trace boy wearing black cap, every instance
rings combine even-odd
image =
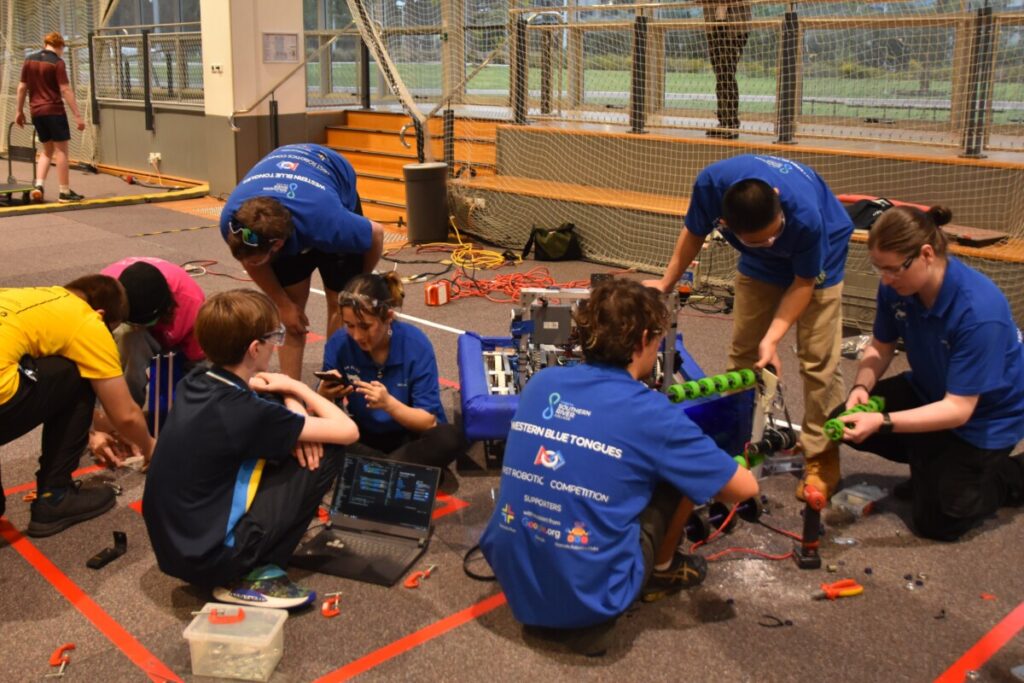
[[[183,268],[164,260],[150,257],[128,257],[103,269],[102,274],[117,278],[125,288],[129,303],[128,325],[124,325],[115,332],[122,365],[133,398],[141,407],[145,402],[148,379],[147,373],[152,355],[173,351],[184,357],[186,369],[203,360],[205,356],[194,335],[194,326],[198,311],[205,299],[203,291]]]

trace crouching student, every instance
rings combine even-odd
[[[500,492],[493,515],[481,538],[481,547],[507,597],[515,618],[540,636],[564,641],[580,654],[602,655],[615,620],[639,598],[648,603],[703,581],[707,566],[702,557],[673,552],[671,560],[656,566],[654,558],[678,544],[679,538],[665,538],[667,525],[683,496],[701,503],[713,497],[728,503],[753,497],[759,489],[755,478],[705,436],[680,407],[638,381],[651,373],[670,318],[658,292],[631,281],[617,279],[597,286],[574,314],[585,364],[545,369],[533,376],[522,394],[506,446]]]
[[[879,395],[885,399],[885,411],[844,416],[844,437],[852,447],[910,466],[910,481],[896,486],[895,496],[912,500],[912,518],[917,532],[924,537],[953,542],[1003,506],[1024,504],[1024,457],[1009,455],[1024,435],[1024,345],[1005,296],[992,281],[947,253],[947,239],[940,227],[952,218],[950,211],[936,206],[925,212],[909,207],[895,207],[885,212],[873,226],[868,238],[869,258],[880,279],[872,340],[865,350],[847,401],[834,414]],[[882,379],[900,340],[904,341],[910,371]]]
[[[115,506],[115,491],[102,483],[72,481],[87,443],[96,462],[112,467],[120,466],[123,458],[136,452],[148,460],[154,445],[141,411],[132,399],[122,373],[112,332],[128,315],[128,301],[123,286],[111,277],[95,274],[78,278],[63,287],[0,288],[0,445],[5,444],[42,425],[41,452],[36,476],[37,498],[31,505],[31,520],[26,533],[34,537],[49,536],[104,513]],[[111,433],[90,430],[97,399],[104,410]],[[4,514],[5,502],[0,484],[0,515]]]
[[[328,378],[321,381],[318,390],[322,395],[335,400],[347,398],[349,411],[360,430],[359,447],[368,454],[390,459],[440,467],[447,478],[451,476],[447,468],[465,448],[461,432],[447,422],[440,398],[438,370],[434,349],[425,334],[414,326],[395,319],[395,310],[403,303],[404,295],[400,275],[392,271],[384,275],[364,274],[353,276],[338,298],[342,326],[326,343],[323,368],[339,381]]]
[[[266,295],[253,290],[234,290],[212,296],[198,312],[196,336],[213,368],[196,368],[179,383],[172,411],[161,433],[147,479],[143,500],[143,515],[161,571],[196,585],[211,588],[218,601],[281,608],[299,607],[315,600],[315,593],[292,583],[283,570],[339,471],[343,445],[356,441],[359,431],[342,410],[297,380],[267,370],[276,347],[282,344],[285,333],[276,307]]]

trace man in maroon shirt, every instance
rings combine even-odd
[[[31,194],[33,201],[42,201],[44,182],[52,160],[56,162],[59,185],[58,201],[62,203],[81,201],[84,197],[70,189],[69,181],[68,142],[70,138],[70,130],[64,104],[65,100],[75,118],[77,130],[85,130],[85,122],[80,112],[72,89],[69,83],[62,55],[65,43],[60,33],[52,32],[44,36],[44,49],[29,56],[23,64],[19,85],[17,91],[16,124],[23,128],[25,120],[23,109],[27,93],[29,97],[31,115],[38,139],[43,145],[43,151],[37,159],[35,187]]]

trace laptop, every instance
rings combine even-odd
[[[385,586],[393,586],[426,550],[432,530],[431,519],[440,476],[440,468],[355,455],[346,455],[335,491],[331,509],[331,526],[297,549],[291,560],[291,565],[322,573]]]

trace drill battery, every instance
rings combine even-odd
[[[424,290],[425,304],[429,306],[439,306],[448,303],[451,299],[451,284],[447,279],[434,282],[428,283]]]

